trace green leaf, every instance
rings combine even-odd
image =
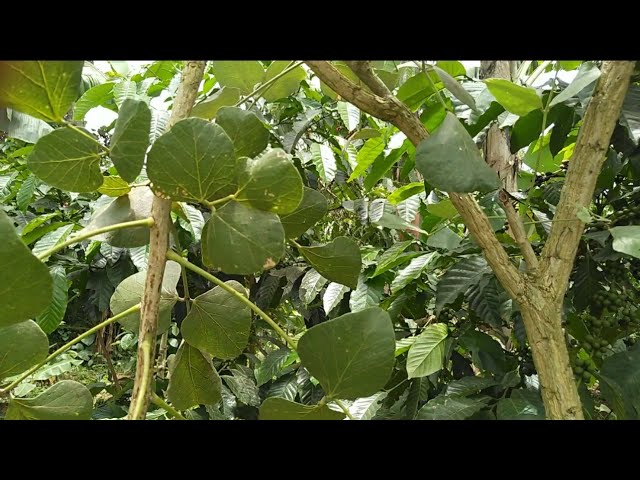
[[[198,117],[210,120],[214,118],[221,107],[235,105],[238,101],[240,97],[240,90],[236,88],[223,87],[204,101],[194,106],[191,113],[191,117]]]
[[[409,336],[396,341],[396,345],[395,354],[396,357],[408,351],[415,342],[418,337],[416,336]]]
[[[16,202],[19,209],[23,212],[25,212],[32,201],[34,193],[35,193],[40,182],[34,175],[29,175],[24,181],[16,196]]]
[[[7,106],[42,120],[62,123],[64,117],[79,94],[83,61],[11,61],[0,63],[0,105]]]
[[[68,283],[65,269],[59,265],[57,265],[51,268],[51,274],[53,282],[53,290],[52,301],[45,311],[36,317],[36,322],[46,334],[51,334],[59,326],[63,319],[67,308],[69,283]]]
[[[267,396],[270,397],[280,397],[293,402],[298,392],[296,373],[289,373],[291,374],[284,375],[271,384]]]
[[[589,211],[586,207],[582,206],[576,213],[577,218],[583,222],[585,223],[589,223],[593,220],[591,215]]]
[[[277,80],[262,93],[262,97],[269,103],[296,93],[300,87],[300,82],[306,79],[306,72],[302,66],[298,66]],[[266,83],[286,69],[292,63],[289,61],[273,61],[266,70],[265,78],[263,83]]]
[[[357,287],[357,283],[362,264],[359,247],[354,241],[346,237],[337,237],[330,243],[322,246],[312,247],[307,247],[299,246],[299,251],[314,268],[324,277],[330,281],[340,283],[354,289]]]
[[[0,328],[0,380],[19,374],[42,361],[47,357],[49,345],[47,336],[37,324],[31,320],[27,320],[22,322]]]
[[[613,237],[613,250],[639,258],[640,258],[640,226],[620,226],[608,229]]]
[[[489,335],[480,331],[470,330],[461,335],[458,340],[461,346],[472,353],[472,358],[475,365],[479,368],[500,375],[504,375],[508,372],[514,370],[517,364],[514,364],[513,358],[507,359],[505,352],[501,345]]]
[[[0,108],[0,130],[4,131],[9,137],[18,139],[28,143],[36,143],[42,137],[53,131],[52,127],[44,121],[15,110]],[[20,149],[9,156],[14,155],[22,149]]]
[[[71,224],[65,224],[54,230],[49,232],[36,242],[32,249],[32,254],[38,256],[44,252],[64,242],[69,237],[75,226]],[[47,261],[48,257],[41,260]]]
[[[301,337],[298,344],[298,352],[303,365],[321,384],[328,398],[354,399],[372,395],[382,389],[391,375],[394,363],[395,336],[389,315],[377,306],[354,313],[350,313],[314,326]]]
[[[407,185],[401,187],[397,189],[388,196],[387,199],[390,203],[395,205],[417,194],[424,192],[424,182],[414,182]]]
[[[413,280],[419,278],[422,273],[429,264],[431,260],[440,256],[435,252],[430,252],[412,259],[407,266],[399,271],[390,286],[392,292],[395,294],[408,285]]]
[[[443,367],[445,352],[445,341],[448,336],[447,324],[437,323],[428,326],[424,330],[417,338],[409,350],[406,366],[407,370],[408,378],[416,378],[428,376],[442,369]]]
[[[445,305],[452,303],[457,299],[459,295],[464,294],[470,286],[478,282],[480,278],[491,270],[482,256],[472,256],[461,260],[448,270],[440,280],[437,286],[436,301],[436,309],[439,313]]]
[[[100,84],[85,91],[75,104],[74,108],[73,117],[74,121],[82,121],[89,110],[99,106],[104,106],[108,101],[113,99],[114,82],[109,82]]]
[[[308,187],[303,187],[303,194],[302,199],[296,209],[291,213],[284,215],[280,215],[280,220],[285,232],[286,238],[296,238],[300,236],[324,217],[328,210],[328,203],[324,195],[318,191]]]
[[[89,223],[83,231],[86,232],[116,224],[148,218],[151,216],[151,208],[154,196],[149,187],[133,187],[129,193],[114,199],[108,204],[93,215]],[[111,231],[95,236],[94,240],[108,243],[116,247],[139,247],[149,243],[150,233],[149,227],[142,226]]]
[[[131,188],[127,182],[118,176],[106,176],[100,188],[98,188],[98,192],[111,197],[119,197],[125,195],[131,191]]]
[[[411,240],[393,244],[390,248],[384,251],[384,252],[377,261],[377,265],[372,278],[377,276],[398,265],[397,261],[408,246],[412,244]]]
[[[466,76],[466,69],[462,63],[458,61],[438,61],[436,64],[436,68],[442,69],[445,72],[452,77]]]
[[[439,395],[425,404],[417,413],[416,420],[463,420],[468,418],[479,411],[487,405],[490,399],[489,397],[483,397],[471,399],[463,397]]]
[[[375,137],[377,138],[372,138],[366,141],[363,146],[358,152],[357,157],[357,164],[349,178],[348,181],[352,181],[365,173],[368,167],[371,166],[378,156],[383,153],[386,144],[383,137]]]
[[[497,420],[544,420],[544,408],[541,400],[537,392],[518,389],[520,390],[513,390],[510,397],[501,399],[497,405]]]
[[[475,101],[471,94],[465,90],[463,86],[450,74],[438,66],[433,66],[434,69],[446,87],[458,100],[467,105],[473,110],[477,110]],[[462,74],[466,74],[466,70],[465,72]]]
[[[268,354],[255,371],[256,382],[258,387],[276,378],[281,371],[291,351],[287,348],[282,348]]]
[[[467,300],[470,308],[481,320],[497,328],[502,327],[502,319],[500,315],[500,301],[494,275],[488,275],[481,278],[480,281],[471,285],[465,294]]]
[[[294,212],[300,204],[303,196],[303,185],[301,176],[291,160],[290,156],[280,149],[273,149],[254,160],[246,159],[245,169],[240,176],[239,191],[236,195],[236,201],[248,201],[251,206],[258,209],[280,214],[288,214]]]
[[[327,184],[333,181],[336,175],[337,167],[334,155],[330,147],[326,145],[315,143],[311,145],[310,150],[312,163],[316,166],[318,173],[325,183]]]
[[[360,398],[354,401],[348,408],[351,415],[355,420],[371,420],[382,406],[382,402],[387,396],[387,392],[382,391],[364,398]]]
[[[318,406],[304,405],[278,397],[269,397],[261,404],[259,418],[262,420],[342,420],[345,416],[344,414],[331,409],[325,405]]]
[[[565,89],[552,99],[550,106],[552,106],[565,101],[576,95],[585,88],[597,80],[600,76],[601,72],[593,62],[585,62],[580,67],[574,79]]]
[[[60,216],[60,212],[54,212],[52,213],[40,215],[36,217],[24,226],[21,232],[20,236],[24,239],[28,234],[36,229],[45,223],[53,218]]]
[[[75,192],[89,192],[95,190],[102,185],[103,179],[99,166],[100,158],[100,146],[86,130],[79,131],[71,127],[65,127],[53,131],[40,139],[27,159],[28,167],[34,174],[47,183],[59,189]]]
[[[176,354],[167,391],[167,398],[177,410],[185,410],[198,405],[215,405],[222,399],[221,392],[222,384],[219,376],[211,364],[197,348],[191,346],[187,343],[183,343]]]
[[[113,93],[114,95],[114,100],[119,109],[127,99],[135,99],[139,98],[137,91],[137,83],[133,81],[127,80],[123,80],[118,83],[114,85]]]
[[[235,107],[225,107],[219,109],[216,116],[216,123],[222,127],[234,144],[236,157],[253,157],[260,153],[267,147],[269,138],[269,131],[256,115],[257,114]]]
[[[184,319],[181,328],[183,338],[191,345],[217,358],[224,359],[231,359],[237,357],[247,345],[251,326],[251,313],[249,307],[236,297],[224,290],[220,286],[216,287],[198,296],[193,300],[190,311]],[[225,283],[246,297],[247,295],[245,288],[239,283],[233,280]]]
[[[487,388],[497,385],[497,382],[491,378],[487,378],[474,376],[467,376],[457,380],[453,381],[447,385],[445,396],[461,396],[465,397],[472,394],[475,394]]]
[[[397,98],[408,106],[411,110],[415,111],[423,102],[427,98],[435,92],[429,81],[425,72],[421,72],[410,78],[402,85],[400,87],[397,93]],[[432,77],[436,77],[435,72]]]
[[[611,355],[604,360],[599,377],[601,393],[616,414],[619,419],[640,419],[640,348],[636,344],[632,349]]]
[[[64,380],[57,383],[33,399],[15,398],[11,399],[5,418],[7,420],[87,420],[91,418],[93,407],[93,398],[89,390],[80,383],[69,380]]]
[[[257,407],[260,403],[259,391],[253,380],[251,370],[247,369],[247,372],[243,372],[235,369],[231,369],[233,376],[224,375],[222,377],[229,388],[241,403],[248,405]],[[251,374],[251,377],[247,374]]]
[[[511,130],[510,145],[510,151],[514,154],[524,147],[528,147],[533,141],[537,140],[540,135],[542,128],[542,122],[543,112],[540,110],[535,110],[521,117],[516,121]]]
[[[457,210],[449,199],[445,199],[437,203],[434,203],[427,205],[427,211],[433,215],[438,217],[447,219],[451,219],[457,216],[458,214]]]
[[[337,109],[341,119],[347,128],[348,132],[354,131],[358,126],[360,122],[360,109],[359,109],[350,103],[346,102],[337,102]],[[379,138],[380,134],[377,130],[372,130],[376,133],[372,135]],[[353,141],[358,134],[357,134],[349,138]],[[358,137],[362,139],[362,136]]]
[[[541,99],[533,88],[517,85],[510,81],[505,79],[492,78],[484,80],[489,90],[500,104],[508,111],[516,115],[523,116],[534,110],[543,108]]]
[[[146,103],[142,100],[126,99],[120,108],[110,146],[110,156],[121,177],[129,182],[133,182],[138,176],[142,168],[149,143],[151,122],[151,113]]]
[[[370,128],[363,128],[349,138],[353,141],[360,139],[364,139],[364,140],[372,138],[381,137],[382,135],[378,130]],[[352,114],[353,112],[351,109],[348,114]],[[352,115],[349,117],[353,120],[353,119]],[[351,105],[350,103],[345,105]],[[359,113],[359,108],[358,111]]]
[[[474,141],[456,117],[449,111],[443,122],[431,136],[420,143],[416,150],[416,168],[424,177],[426,181],[434,187],[447,192],[459,192],[490,191],[500,188],[501,182],[495,171],[490,168],[482,158]]]
[[[428,237],[426,244],[430,247],[433,248],[443,249],[447,251],[453,250],[459,246],[462,240],[460,236],[447,227],[444,227]]]
[[[251,93],[254,89],[255,85],[263,80],[265,73],[261,64],[257,61],[213,61],[211,68],[221,86],[236,88],[244,95]]]
[[[350,289],[350,288],[339,283],[333,282],[327,286],[323,298],[323,308],[326,314],[329,314],[334,308],[338,306],[344,296]]]
[[[169,329],[171,322],[171,311],[178,299],[176,286],[180,277],[181,271],[180,265],[172,261],[167,261],[163,278],[160,302],[157,334],[160,335]],[[116,288],[110,300],[110,308],[113,315],[117,315],[137,304],[140,303],[144,289],[146,277],[146,271],[142,271],[128,277],[123,280]],[[134,312],[123,317],[119,322],[126,330],[135,333],[139,332],[140,312]]]
[[[147,174],[152,183],[152,187],[156,193],[180,201],[195,201],[201,203],[206,203],[234,193],[236,184],[235,173],[236,161],[233,143],[221,126],[196,118],[187,118],[176,123],[171,129],[156,140],[148,154],[147,161]]]
[[[274,267],[284,254],[284,231],[277,215],[248,207],[234,201],[230,201],[212,214],[211,218],[204,226],[202,247],[204,263],[211,267],[218,268],[228,274],[240,274],[247,275]]]
[[[300,285],[300,298],[303,302],[305,306],[312,302],[328,281],[314,269],[310,269],[304,276]]]
[[[387,212],[383,212],[381,216],[376,220],[371,222],[376,224],[385,228],[399,230],[411,230],[416,231],[420,233],[426,234],[429,233],[403,219],[393,214]]]
[[[363,275],[361,275],[358,280],[357,288],[352,292],[349,301],[350,310],[353,312],[359,311],[369,307],[378,306],[382,297],[385,283],[382,277],[367,281],[367,278]]]
[[[41,313],[50,304],[52,296],[52,280],[47,267],[32,254],[14,230],[13,223],[2,209],[0,209],[0,262],[0,270],[0,328],[24,321]]]

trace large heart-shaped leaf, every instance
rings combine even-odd
[[[149,218],[151,214],[151,207],[154,196],[153,192],[146,186],[132,188],[128,194],[116,198],[93,215],[90,222],[84,230],[89,231],[120,223]],[[120,247],[139,247],[149,243],[149,227],[134,227],[110,231],[94,237],[95,240],[106,242],[113,246]]]
[[[259,418],[262,420],[341,420],[346,416],[342,413],[332,410],[325,405],[305,405],[294,402],[278,397],[270,397],[263,402],[260,408]]]
[[[482,256],[475,256],[464,258],[448,270],[438,283],[436,297],[436,309],[439,313],[444,306],[455,301],[459,295],[464,294],[470,286],[476,284],[490,269],[485,260]]]
[[[236,88],[223,87],[204,101],[194,106],[190,116],[204,118],[209,120],[215,117],[218,111],[221,107],[234,105],[238,102],[240,95],[240,90]]]
[[[428,326],[417,338],[411,347],[408,354],[406,368],[407,368],[408,378],[416,378],[430,375],[442,369],[444,360],[445,350],[445,341],[448,335],[447,325],[442,323],[437,323]]]
[[[259,61],[213,61],[211,68],[221,86],[228,87],[238,88],[242,94],[250,94],[254,89],[255,85],[263,80],[265,72]]]
[[[299,172],[292,162],[289,155],[280,149],[274,149],[254,160],[247,159],[239,180],[239,191],[236,195],[237,201],[248,201],[252,207],[280,214],[292,213],[300,205],[303,194],[303,183]]]
[[[10,107],[40,119],[60,123],[67,112],[80,93],[81,75],[84,61],[11,61],[9,62],[0,62],[0,105]]]
[[[354,399],[371,395],[383,388],[390,376],[394,366],[395,336],[391,320],[385,311],[377,307],[373,307],[354,313],[350,313],[317,325],[307,331],[300,339],[298,346],[298,352],[304,366],[321,384],[328,398]]]
[[[80,383],[69,380],[64,380],[57,383],[33,399],[12,398],[5,417],[6,420],[87,420],[91,418],[93,406],[93,398],[90,391]]]
[[[267,147],[269,138],[269,132],[265,125],[260,120],[255,113],[235,107],[221,107],[217,113],[216,118],[216,123],[222,127],[234,144],[236,157],[253,157],[260,153]]]
[[[610,232],[613,237],[613,249],[619,252],[627,254],[640,259],[640,226],[620,226],[609,229]]]
[[[302,199],[296,209],[291,213],[279,216],[287,238],[297,238],[318,222],[326,213],[328,209],[328,203],[325,196],[321,193],[308,187],[304,187]]]
[[[518,85],[506,79],[491,78],[484,81],[491,93],[502,106],[508,111],[516,115],[523,116],[534,110],[543,109],[542,101],[535,89]]]
[[[47,357],[49,345],[47,336],[37,324],[33,320],[28,320],[1,328],[0,329],[0,380],[12,376],[19,374],[42,361]]]
[[[346,237],[337,237],[330,243],[322,246],[312,247],[298,247],[301,253],[307,260],[322,276],[331,281],[340,283],[354,289],[356,288],[362,262],[358,245],[352,240]]]
[[[120,108],[111,142],[111,158],[121,177],[129,182],[135,181],[142,168],[149,141],[151,122],[151,113],[145,101],[133,99],[126,99]]]
[[[11,325],[37,316],[50,304],[52,296],[52,280],[47,267],[33,255],[22,241],[15,231],[13,223],[2,209],[0,209],[0,258],[0,320],[0,327]]]
[[[205,225],[203,232],[203,241],[202,248],[203,260],[206,264],[219,269],[228,274],[249,274],[274,267],[284,254],[284,231],[277,215],[248,207],[235,201],[231,201],[212,214],[211,218]]]
[[[416,150],[416,168],[433,187],[449,192],[470,192],[479,191],[483,192],[498,189],[501,184],[500,180],[495,171],[490,168],[481,157],[478,149],[472,138],[452,112],[448,112],[442,123],[432,135],[420,143]]]
[[[236,163],[234,146],[222,127],[198,118],[187,118],[176,123],[171,129],[156,140],[148,154],[147,163],[147,174],[152,183],[152,188],[158,193],[176,200],[206,203],[235,192],[235,169]]]
[[[177,410],[185,410],[198,405],[216,405],[221,399],[221,393],[222,385],[220,377],[212,365],[197,348],[191,346],[187,343],[183,343],[179,348],[173,363],[167,394],[169,400]]]
[[[298,66],[281,77],[263,92],[262,97],[269,103],[296,93],[300,86],[300,82],[306,78],[306,73],[302,66]],[[265,82],[270,80],[285,70],[292,62],[287,61],[273,61],[266,70],[265,78]]]
[[[167,261],[165,268],[162,285],[157,333],[159,335],[163,333],[169,329],[171,322],[171,311],[178,299],[176,286],[180,278],[181,270],[180,265],[172,261]],[[116,288],[110,300],[110,308],[114,316],[126,310],[139,303],[142,297],[147,271],[142,271],[128,277],[123,280]],[[135,333],[139,332],[140,313],[134,312],[123,317],[119,322],[127,330]]]
[[[27,159],[28,166],[33,173],[47,183],[57,188],[74,192],[88,192],[96,190],[102,184],[103,180],[99,165],[100,159],[100,146],[88,132],[69,127],[65,127],[53,131],[40,139]]]
[[[181,328],[183,338],[191,345],[220,359],[233,359],[241,353],[247,344],[251,325],[251,315],[249,307],[235,296],[217,286],[215,288],[200,295],[193,300],[190,311],[183,321]],[[243,295],[247,295],[244,287],[236,281],[228,281],[227,284]]]

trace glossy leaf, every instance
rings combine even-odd
[[[262,93],[262,97],[269,103],[296,93],[300,87],[300,82],[306,78],[306,72],[302,66],[298,66],[277,80]],[[282,72],[292,63],[288,61],[274,61],[268,67],[265,75],[264,84]]]
[[[49,344],[47,336],[37,324],[31,320],[28,320],[0,328],[0,380],[22,373],[45,359],[48,354]]]
[[[259,61],[213,61],[211,68],[221,86],[236,88],[243,94],[248,94],[253,91],[256,84],[263,80],[265,72]]]
[[[48,307],[41,314],[37,316],[36,321],[40,328],[47,334],[51,334],[59,326],[63,319],[66,312],[68,300],[68,292],[69,284],[65,270],[62,266],[58,265],[51,268],[51,274],[53,282],[53,287],[52,300]]]
[[[57,383],[33,399],[13,398],[5,415],[5,420],[87,420],[91,418],[93,407],[93,397],[88,389],[80,383],[69,380],[64,380]]]
[[[235,148],[236,157],[253,157],[264,151],[268,144],[269,136],[269,131],[255,113],[235,107],[228,107],[226,106],[219,109],[216,116],[216,123],[221,126],[232,141]]]
[[[28,167],[34,174],[47,183],[57,188],[74,192],[91,192],[101,186],[103,179],[99,166],[100,158],[100,146],[86,130],[79,131],[71,127],[64,127],[53,131],[40,139],[27,159]]]
[[[119,197],[125,195],[131,191],[131,188],[127,182],[118,176],[105,176],[102,185],[98,188],[98,192],[111,197]]]
[[[217,358],[224,359],[236,358],[243,351],[247,344],[251,325],[251,313],[249,307],[236,297],[224,290],[220,286],[216,287],[198,296],[193,300],[190,311],[184,319],[181,328],[183,338],[191,345]],[[247,295],[245,288],[239,283],[235,281],[229,281],[225,283],[243,295]]]
[[[272,268],[276,265],[284,254],[284,231],[277,215],[248,207],[238,202],[231,201],[215,211],[203,229],[203,259],[205,263],[228,274],[249,274]]]
[[[221,399],[221,392],[222,384],[219,376],[211,364],[197,348],[191,346],[187,343],[183,343],[178,350],[172,367],[167,393],[167,397],[174,407],[180,410],[185,410],[198,405],[216,405]]]
[[[178,121],[171,129],[156,140],[148,154],[147,161],[147,174],[152,183],[153,190],[160,195],[181,201],[194,201],[205,203],[234,193],[236,184],[235,173],[236,161],[233,143],[221,127],[196,117]]]
[[[585,62],[580,67],[573,81],[561,92],[551,100],[550,107],[565,101],[576,95],[585,88],[597,80],[600,76],[601,72],[593,62]]]
[[[457,380],[453,381],[447,385],[446,392],[446,396],[466,396],[477,393],[485,389],[497,384],[497,382],[491,378],[485,377],[467,376]]]
[[[321,275],[331,281],[340,283],[354,289],[357,287],[357,283],[361,268],[361,259],[359,247],[354,241],[346,237],[337,237],[330,243],[322,246],[312,247],[299,247],[299,251],[307,260]]]
[[[486,406],[490,399],[489,397],[482,397],[473,399],[464,397],[439,395],[425,404],[419,411],[416,417],[417,420],[463,420],[468,418]]]
[[[430,375],[442,369],[444,360],[445,350],[445,341],[448,335],[447,325],[442,323],[438,323],[427,326],[424,330],[418,337],[409,350],[406,367],[407,369],[408,378],[416,378]]]
[[[326,145],[314,143],[310,148],[311,158],[312,162],[316,167],[318,173],[325,183],[329,183],[333,181],[335,177],[337,169],[336,160],[330,147]]]
[[[16,233],[12,222],[4,211],[0,208],[0,266],[0,271],[0,328],[8,326],[35,317],[46,309],[52,299],[52,280],[47,267],[32,254]]]
[[[371,395],[379,391],[385,385],[391,374],[394,363],[395,337],[392,324],[388,314],[380,308],[374,307],[355,313],[350,313],[317,325],[306,332],[300,339],[298,345],[298,352],[303,365],[321,384],[328,398],[354,399]]]
[[[319,406],[305,405],[294,402],[278,397],[270,397],[263,402],[260,408],[260,420],[342,420],[345,416],[344,414],[330,409],[325,405]]]
[[[472,256],[461,260],[447,271],[438,283],[436,297],[436,309],[439,313],[445,305],[452,303],[456,300],[458,296],[465,293],[470,286],[478,282],[480,278],[490,271],[489,267],[482,256]]]
[[[344,296],[350,289],[350,288],[339,283],[333,282],[327,286],[323,298],[323,308],[326,314],[329,314],[334,308],[338,306]]]
[[[456,117],[449,111],[445,119],[435,132],[428,138],[420,143],[416,150],[416,168],[433,187],[449,192],[470,192],[479,191],[483,192],[497,189],[502,185],[496,173],[483,160],[474,141]]]
[[[621,226],[608,229],[613,237],[613,243],[612,245],[614,250],[640,259],[640,226],[634,226]]]
[[[542,101],[535,89],[518,85],[506,79],[491,78],[484,81],[491,93],[502,106],[508,111],[516,115],[523,116],[534,110],[543,109]]]
[[[627,351],[616,353],[604,360],[599,377],[601,394],[607,401],[619,419],[640,419],[640,349],[637,345]]]
[[[368,139],[359,151],[357,155],[357,164],[349,178],[348,181],[352,181],[365,173],[368,167],[371,166],[378,156],[384,151],[385,145],[384,138],[380,137]]]
[[[522,390],[513,390],[510,397],[501,399],[497,405],[497,416],[498,420],[544,420],[544,408],[538,393],[534,391]]]
[[[151,120],[151,113],[148,106],[144,101],[132,99],[126,99],[120,108],[110,146],[110,156],[121,177],[129,182],[133,182],[138,176],[142,168],[149,143]]]
[[[438,66],[433,66],[434,69],[448,90],[459,100],[474,110],[476,110],[475,100],[471,94],[465,90],[463,86],[451,75],[449,73]]]
[[[285,215],[280,215],[280,220],[285,232],[286,238],[296,238],[300,236],[317,223],[327,213],[328,207],[328,203],[325,196],[318,191],[304,186],[302,199],[295,210]]]
[[[76,121],[82,121],[87,113],[93,108],[100,106],[104,106],[104,104],[113,98],[114,81],[97,85],[85,91],[75,104],[73,114],[73,119]]]
[[[428,237],[427,242],[427,246],[434,248],[442,249],[446,251],[451,251],[458,247],[462,241],[462,239],[459,235],[455,233],[448,227],[444,227]]]
[[[424,182],[414,182],[407,185],[401,187],[397,189],[388,196],[387,199],[390,203],[395,205],[417,194],[424,192]]]
[[[372,277],[376,277],[398,264],[395,263],[405,250],[412,244],[411,240],[408,241],[395,243],[381,255],[377,261],[376,268]]]
[[[280,372],[291,352],[288,348],[281,348],[268,354],[255,371],[256,383],[258,387],[276,378]]]
[[[64,117],[80,93],[81,75],[84,61],[9,61],[0,63],[0,105],[10,107],[27,114],[46,121],[62,123]]]
[[[225,106],[231,106],[236,104],[240,97],[240,90],[237,88],[223,87],[204,101],[195,105],[192,110],[191,116],[203,118],[209,120],[213,119],[216,115],[219,109]]]
[[[409,284],[413,280],[418,278],[433,259],[438,257],[437,252],[431,252],[412,259],[406,267],[400,270],[390,286],[391,290],[394,294],[398,292]]]
[[[328,281],[324,277],[314,269],[310,269],[304,276],[300,285],[300,297],[304,304],[307,305],[312,302]]]

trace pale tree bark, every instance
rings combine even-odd
[[[144,419],[151,399],[152,391],[153,370],[155,355],[158,315],[162,283],[166,261],[166,255],[169,245],[169,239],[171,200],[155,196],[152,205],[152,216],[155,222],[150,231],[150,248],[147,274],[141,303],[140,324],[135,381],[128,415],[128,419],[138,420]],[[180,84],[175,98],[169,123],[169,128],[180,120],[188,117],[197,97],[198,88],[203,77],[206,62],[200,61],[187,61],[184,67]]]
[[[590,204],[598,175],[627,90],[634,62],[604,62],[601,75],[586,113],[555,216],[553,225],[539,265],[529,265],[527,272],[519,272],[494,234],[487,217],[474,198],[467,194],[450,193],[450,198],[498,279],[511,297],[519,303],[541,386],[547,419],[584,419],[576,385],[574,381],[561,323],[562,303],[584,225],[577,217],[578,209]],[[321,80],[345,99],[371,115],[395,124],[416,146],[429,135],[419,120],[405,105],[392,95],[381,90],[367,62],[360,62],[353,71],[372,92],[367,91],[347,79],[328,62],[308,60],[308,65]]]

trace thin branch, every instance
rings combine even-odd
[[[391,96],[391,92],[387,87],[373,71],[369,61],[347,61],[346,63],[361,81],[370,88],[372,92],[381,97],[386,97]]]
[[[525,232],[522,220],[514,208],[509,197],[503,189],[499,196],[501,202],[504,208],[511,231],[524,257],[526,263],[529,270],[538,268],[538,260]]]
[[[350,412],[344,405],[340,400],[334,400],[334,402],[345,414],[350,420],[355,420],[355,419]]]
[[[177,410],[166,402],[154,392],[152,391],[151,402],[157,406],[163,409],[177,420],[186,420],[186,418]]]
[[[150,248],[147,274],[141,304],[139,339],[135,381],[128,415],[128,419],[139,420],[145,418],[151,396],[152,375],[155,355],[157,324],[162,283],[166,261],[166,254],[169,244],[169,232],[171,225],[170,215],[172,203],[170,199],[163,199],[154,195],[152,206],[152,213],[155,223],[150,232]],[[198,89],[204,73],[206,61],[187,61],[183,70],[180,84],[174,102],[171,117],[169,121],[169,128],[180,120],[188,117],[191,111],[198,93]]]
[[[558,302],[564,296],[578,247],[584,228],[584,223],[578,219],[577,213],[581,209],[590,205],[597,180],[609,148],[611,136],[618,120],[634,67],[635,62],[625,61],[605,61],[602,67],[602,72],[584,117],[583,124],[580,130],[556,211],[553,224],[541,256],[541,279],[548,282]],[[578,220],[573,222],[566,220]]]

